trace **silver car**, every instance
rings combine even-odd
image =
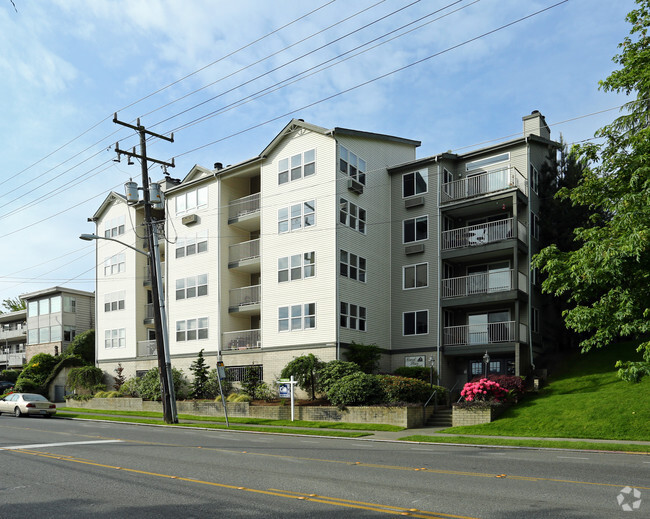
[[[52,403],[40,394],[26,393],[12,393],[1,399],[0,400],[0,413],[11,413],[18,417],[26,415],[38,415],[46,417],[50,417],[56,413],[56,405]]]

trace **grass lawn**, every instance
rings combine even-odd
[[[627,440],[650,440],[650,376],[635,384],[617,379],[615,365],[616,360],[642,360],[632,343],[624,343],[604,349],[583,354],[578,353],[568,358],[565,366],[559,369],[552,375],[548,385],[538,394],[530,394],[523,401],[509,409],[498,419],[492,423],[473,426],[453,427],[440,432],[448,433],[505,436],[524,436]]]

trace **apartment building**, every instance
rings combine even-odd
[[[525,373],[536,353],[542,350],[538,296],[529,268],[539,230],[537,188],[542,163],[554,159],[554,146],[542,115],[536,112],[525,118],[522,137],[462,155],[447,153],[416,160],[417,140],[340,128],[328,129],[292,119],[259,155],[233,166],[194,167],[182,181],[165,183],[165,209],[157,214],[164,278],[170,350],[173,366],[186,370],[202,348],[211,366],[219,354],[236,378],[249,365],[261,366],[266,381],[272,381],[293,357],[312,352],[324,361],[341,358],[349,343],[377,344],[383,351],[381,369],[387,372],[405,364],[435,366],[447,386],[487,368],[490,372]],[[129,376],[157,366],[146,256],[114,241],[97,240],[97,360],[109,375],[120,362]],[[145,248],[141,205],[128,205],[123,195],[111,193],[93,217],[98,235],[113,238],[135,248]],[[490,356],[489,366],[482,363],[486,351]]]
[[[26,354],[27,330],[27,323],[26,321],[27,313],[26,309],[17,311],[0,314],[0,370],[9,369],[20,369],[25,362]]]
[[[26,362],[37,353],[48,353],[54,355],[62,353],[77,334],[94,328],[95,324],[94,313],[94,305],[95,295],[89,292],[55,286],[50,288],[23,294],[19,297],[25,302],[27,309],[27,329]]]

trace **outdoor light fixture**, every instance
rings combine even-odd
[[[488,366],[490,361],[490,357],[487,351],[487,349],[483,357],[483,362],[485,365],[485,376],[487,379],[488,371]]]

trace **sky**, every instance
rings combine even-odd
[[[630,27],[624,16],[637,5],[628,0],[527,0],[237,0],[50,0],[45,2],[0,0],[0,245],[0,301],[56,285],[93,292],[95,276],[95,243],[80,241],[78,235],[96,231],[88,221],[112,189],[123,194],[123,183],[133,178],[139,182],[140,166],[113,162],[115,143],[128,150],[139,143],[134,132],[111,122],[116,111],[120,120],[133,123],[138,119],[150,130],[167,136],[174,130],[174,143],[154,139],[146,145],[149,156],[176,163],[170,176],[182,179],[196,163],[212,169],[214,163],[234,164],[257,155],[293,117],[327,128],[341,127],[393,135],[421,141],[418,158],[446,151],[461,153],[522,134],[522,117],[537,109],[543,113],[554,137],[574,144],[593,138],[595,131],[615,118],[626,97],[598,90],[598,83],[618,67],[611,60]],[[163,178],[160,166],[149,167],[152,180]]]

